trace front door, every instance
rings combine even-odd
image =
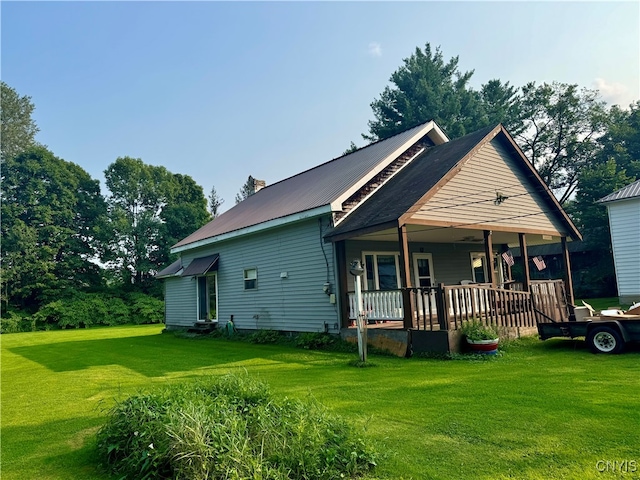
[[[413,253],[414,283],[415,287],[427,288],[434,286],[435,280],[433,266],[432,254],[428,253]],[[436,313],[435,300],[435,296],[432,291],[430,294],[430,303],[432,312]],[[419,311],[423,311],[423,302],[422,295],[418,295],[418,303],[417,307]]]
[[[198,281],[197,285],[198,305],[198,321],[213,321],[217,320],[217,277],[216,273],[211,275],[197,277]]]

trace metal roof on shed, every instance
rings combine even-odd
[[[417,126],[384,140],[372,144],[347,155],[335,159],[271,185],[263,188],[176,244],[173,248],[182,250],[187,245],[255,225],[329,205],[339,199],[353,188],[365,180],[377,169],[394,159],[389,157],[402,148],[406,149],[417,140],[416,135],[420,138],[438,127],[434,122],[430,121]]]
[[[626,186],[621,189],[606,196],[599,200],[598,201],[599,203],[603,203],[629,199],[633,198],[640,197],[640,179]]]

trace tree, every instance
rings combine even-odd
[[[211,220],[211,216],[207,208],[207,201],[202,188],[189,175],[173,174],[170,184],[170,189],[167,199],[167,203],[162,209],[160,216],[162,222],[161,238],[159,244],[159,254],[154,263],[159,268],[175,258],[170,255],[170,248],[175,244]]]
[[[32,146],[36,145],[35,136],[39,130],[35,122],[31,117],[35,107],[28,96],[21,96],[4,82],[0,82],[0,116],[1,120],[0,143],[0,161],[4,161],[8,158],[12,157]]]
[[[44,147],[32,147],[15,156],[7,156],[3,170],[2,193],[2,276],[4,301],[22,309],[36,310],[41,305],[66,294],[99,285],[101,281],[100,268],[94,261],[99,253],[99,231],[104,222],[106,207],[98,182],[79,166],[56,157]]]
[[[210,194],[208,198],[209,202],[209,210],[212,218],[216,218],[219,214],[219,210],[224,201],[219,195],[216,190],[214,185],[211,190]]]
[[[171,246],[210,220],[203,191],[189,176],[173,174],[163,167],[148,165],[141,160],[128,157],[120,157],[105,170],[106,184],[110,192],[108,203],[111,237],[104,259],[108,266],[117,273],[125,285],[133,284],[140,288],[145,289],[150,287],[153,274],[169,261],[169,251]]]
[[[342,154],[342,156],[344,156],[352,153],[358,150],[360,148],[352,141],[351,140],[350,145]]]
[[[235,203],[237,204],[244,200],[255,193],[255,179],[249,174],[247,181],[243,185],[238,193],[235,198]]]
[[[605,131],[607,116],[605,105],[596,90],[581,89],[576,85],[557,83],[538,85],[532,82],[522,87],[521,114],[524,129],[515,137],[525,153],[545,182],[555,193],[561,204],[567,202],[576,191],[579,172],[591,164],[597,156],[599,146],[598,139]]]
[[[631,178],[640,178],[640,101],[637,101],[629,106],[629,109],[622,109],[616,105],[611,108],[607,120],[606,133],[600,138],[599,142],[602,148],[599,154],[599,162],[603,162],[614,158],[618,169],[624,169],[627,175]]]
[[[481,87],[480,95],[481,99],[481,105],[484,117],[481,122],[488,126],[502,123],[512,135],[517,135],[521,133],[524,127],[523,126],[521,106],[521,99],[518,88],[512,86],[507,82],[503,84],[499,79],[492,79]]]
[[[458,67],[459,60],[457,56],[445,62],[439,46],[434,51],[428,42],[423,52],[419,47],[410,57],[403,60],[403,65],[390,76],[393,87],[386,86],[380,97],[371,103],[375,119],[368,122],[369,134],[362,134],[366,140],[375,141],[389,137],[415,125],[434,119],[451,138],[459,137],[485,125],[487,120],[483,115],[481,104],[481,95],[467,86],[474,71],[461,72]]]

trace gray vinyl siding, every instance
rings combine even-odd
[[[285,226],[183,252],[182,259],[185,267],[195,258],[218,253],[220,257],[218,268],[218,317],[220,324],[225,324],[232,315],[237,329],[271,329],[287,331],[314,332],[323,331],[325,322],[329,325],[329,331],[336,331],[333,326],[338,323],[337,305],[330,303],[329,297],[323,291],[323,285],[327,280],[327,275],[335,291],[333,245],[321,242],[321,234],[317,218]],[[196,282],[191,280],[191,287],[170,293],[168,297],[181,297],[181,302],[194,305],[188,311],[193,312],[189,318],[195,319],[196,297]],[[257,268],[257,289],[245,291],[243,273],[246,268]],[[167,314],[168,324],[183,324],[196,321],[178,317]],[[327,227],[328,217],[323,222],[323,232]],[[173,289],[172,283],[167,283],[167,290]],[[287,278],[280,278],[283,272],[287,273]]]
[[[552,213],[545,213],[548,208],[538,192],[533,189],[531,183],[498,141],[494,139],[481,148],[461,169],[458,173],[441,188],[412,218],[417,220],[443,222],[457,225],[470,224],[477,228],[492,228],[509,227],[524,231],[537,231],[552,235],[559,236],[563,229],[559,222],[553,218]],[[501,205],[495,205],[496,191],[508,198]]]
[[[193,277],[169,277],[164,280],[165,284],[165,322],[168,326],[185,327],[193,326],[197,319],[197,294],[196,283]]]
[[[626,301],[640,301],[640,198],[627,201],[618,201],[608,205],[612,242],[619,296]]]
[[[448,285],[458,284],[463,280],[472,280],[473,276],[470,253],[475,252],[484,253],[484,244],[451,244],[419,243],[409,242],[411,279],[415,284],[415,275],[413,269],[413,255],[419,253],[432,253],[433,265],[433,284],[442,283]],[[357,258],[363,260],[361,252],[394,252],[399,253],[399,242],[365,241],[354,241],[346,241],[346,249],[347,261]],[[348,291],[354,291],[353,275],[348,274]]]

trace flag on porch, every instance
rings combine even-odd
[[[541,256],[537,256],[532,258],[533,262],[538,270],[539,271],[540,271],[546,268],[546,264],[544,260]]]
[[[502,253],[502,257],[508,266],[513,266],[515,263],[513,255],[511,251],[512,250],[507,250],[506,252]]]

